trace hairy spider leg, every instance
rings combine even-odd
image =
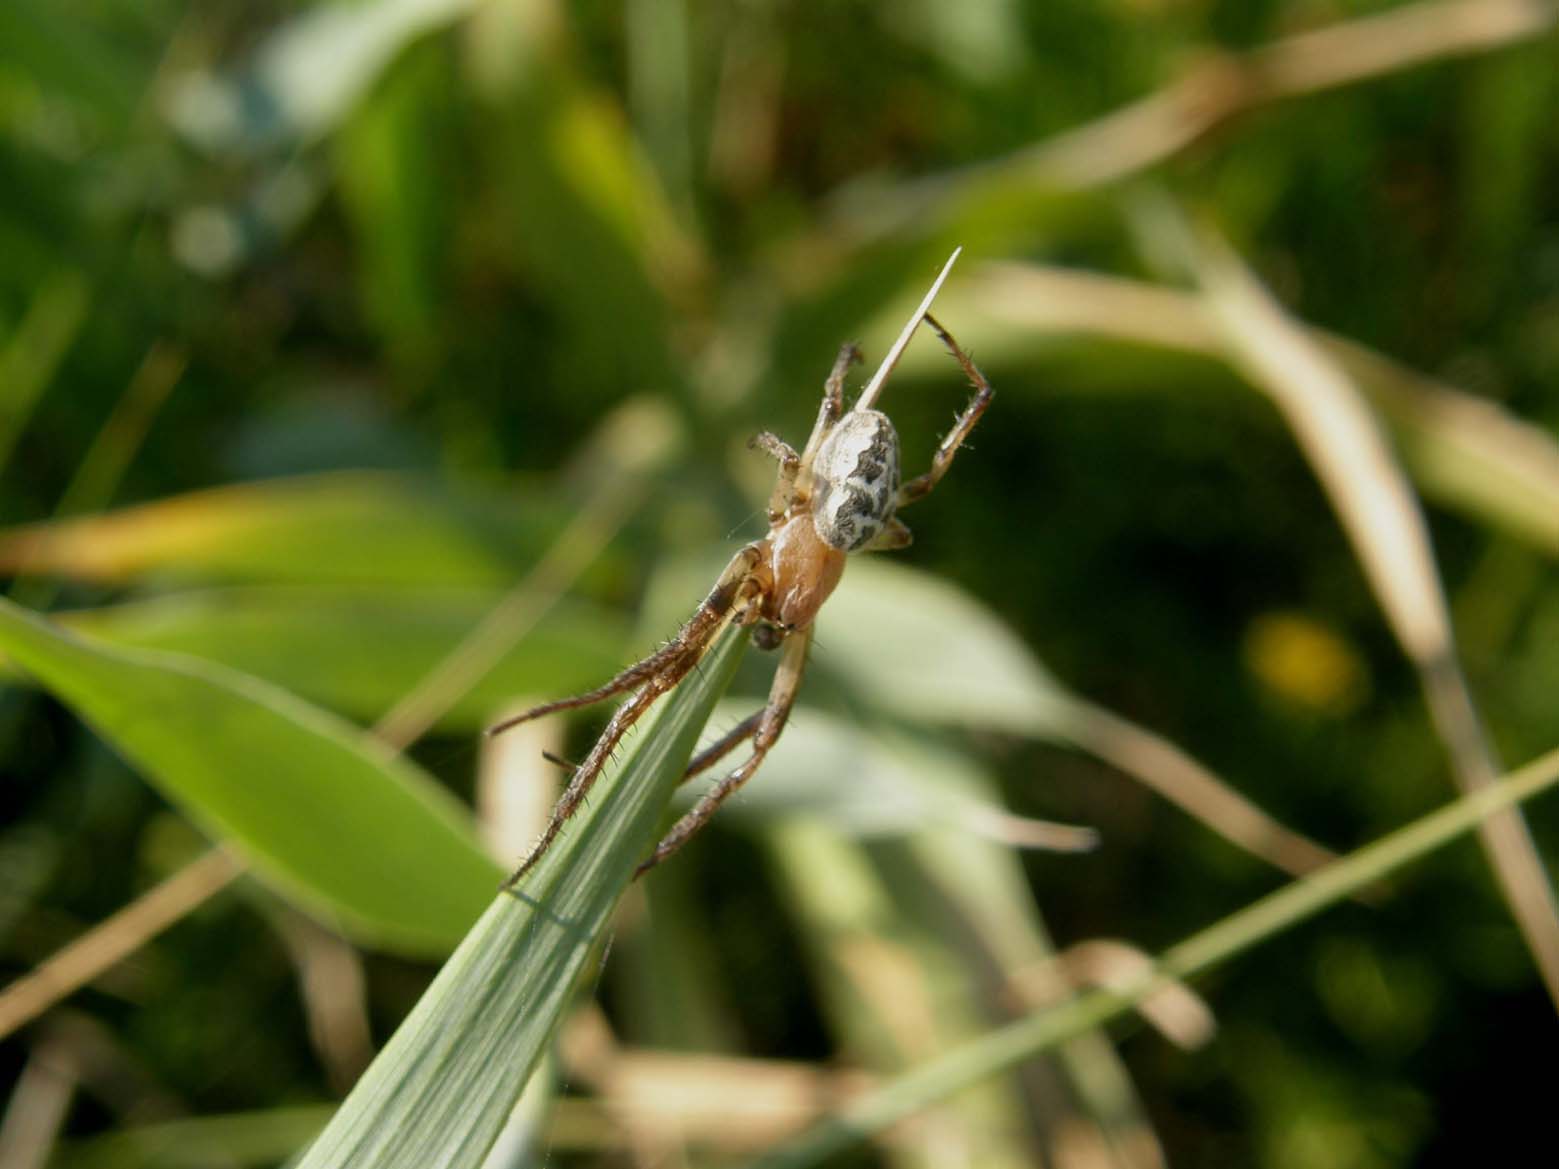
[[[680,782],[686,783],[721,760],[738,746],[756,733],[765,712],[761,709],[749,716],[699,753],[691,760]]]
[[[763,451],[775,459],[779,465],[777,480],[769,501],[767,515],[771,526],[779,522],[795,502],[796,485],[801,466],[801,458],[790,445],[771,432],[763,431],[749,439],[749,448]]]
[[[816,422],[802,453],[803,467],[810,467],[811,462],[823,440],[836,424],[843,413],[844,382],[851,366],[862,361],[862,355],[858,346],[853,343],[847,343],[842,346],[825,384],[825,390]]]
[[[704,602],[669,644],[598,690],[541,707],[498,725],[497,731],[548,711],[585,705],[633,686],[638,688],[614,713],[595,745],[573,774],[538,840],[502,887],[511,889],[545,852],[593,786],[623,736],[657,698],[680,682],[697,664],[708,645],[742,599],[761,556],[758,543],[743,547],[733,558]],[[644,669],[651,661],[656,664],[653,670]]]
[[[735,602],[742,586],[763,557],[758,543],[754,542],[739,550],[725,568],[711,591],[690,619],[673,639],[649,656],[629,666],[603,685],[586,692],[536,706],[491,726],[484,732],[489,736],[495,736],[517,725],[558,711],[592,705],[612,696],[635,688],[659,672],[682,655],[690,639],[702,632],[708,634]]]
[[[652,853],[636,870],[635,877],[640,876],[675,853],[706,824],[724,802],[756,773],[783,729],[793,706],[800,686],[812,637],[811,627],[787,637],[766,706],[759,712],[751,756],[704,794],[693,807],[676,822]]]
[[[898,491],[896,507],[904,507],[930,493],[950,467],[957,452],[990,403],[993,391],[988,381],[949,333],[934,317],[927,313],[925,319],[959,363],[976,392],[952,429],[942,441],[927,472],[904,483]]]
[[[895,516],[889,519],[882,530],[860,551],[867,552],[877,552],[898,550],[910,546],[913,541],[912,530]]]

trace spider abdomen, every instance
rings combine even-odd
[[[819,538],[829,546],[847,552],[859,550],[880,533],[894,513],[900,475],[898,437],[888,416],[875,410],[856,410],[845,415],[823,441],[812,464],[813,488],[812,519]]]

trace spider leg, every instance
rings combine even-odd
[[[647,683],[614,712],[612,718],[589,754],[574,772],[568,784],[553,810],[545,829],[518,866],[503,884],[502,888],[513,888],[541,857],[585,798],[623,735],[673,682],[662,683],[658,678]],[[681,670],[678,678],[687,672],[690,664]]]
[[[801,464],[800,457],[793,448],[771,432],[764,431],[754,436],[749,442],[749,448],[765,451],[779,463],[778,477],[768,505],[768,517],[771,525],[783,518],[795,501],[797,479]]]
[[[799,689],[812,634],[810,628],[787,639],[766,706],[758,713],[751,756],[704,794],[690,811],[678,820],[648,858],[640,864],[635,875],[640,876],[672,855],[706,824],[723,802],[756,773],[783,729]],[[716,747],[725,745],[724,738]]]
[[[764,711],[760,710],[749,716],[693,758],[686,769],[680,782],[685,783],[717,763],[743,742],[752,737],[758,730]]]
[[[631,674],[636,690],[615,712],[588,755],[574,771],[541,836],[502,887],[513,888],[545,852],[590,791],[623,736],[638,721],[658,697],[678,684],[694,667],[741,597],[761,556],[756,543],[741,550],[723,572],[714,589],[672,642],[655,654],[627,670],[598,691],[546,706],[497,726],[496,731],[547,710],[581,705],[626,688],[616,684]]]
[[[889,519],[882,530],[860,550],[866,552],[890,551],[908,547],[913,541],[913,535],[910,529],[895,516]]]
[[[844,381],[850,366],[862,360],[861,352],[854,343],[846,343],[841,349],[825,384],[825,390],[816,422],[802,454],[802,463],[808,466],[822,441],[843,414]]]
[[[899,490],[895,506],[903,507],[929,494],[949,468],[955,455],[989,404],[993,394],[989,382],[938,321],[928,313],[925,318],[961,366],[976,392],[948,435],[942,441],[934,457],[929,471],[904,483]]]
[[[757,543],[742,548],[727,565],[711,591],[676,637],[651,655],[628,667],[600,687],[577,695],[543,704],[506,719],[488,728],[485,734],[493,736],[521,723],[559,711],[592,705],[616,694],[635,688],[656,675],[682,655],[690,643],[702,635],[707,641],[707,636],[732,607],[753,570],[762,559]]]

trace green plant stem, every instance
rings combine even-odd
[[[1493,786],[1462,798],[1422,818],[1231,915],[1166,951],[1151,970],[1128,988],[1087,992],[1055,1008],[1025,1017],[942,1056],[870,1093],[793,1141],[766,1154],[750,1169],[798,1169],[819,1164],[826,1158],[947,1097],[974,1082],[997,1073],[1122,1014],[1169,983],[1197,975],[1354,894],[1398,868],[1465,834],[1499,811],[1530,798],[1559,783],[1559,752],[1556,748]]]

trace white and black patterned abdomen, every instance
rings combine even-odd
[[[847,552],[859,550],[881,531],[893,513],[900,478],[898,438],[889,418],[876,410],[847,412],[822,443],[813,462],[814,489],[812,519],[819,537],[827,545]]]

